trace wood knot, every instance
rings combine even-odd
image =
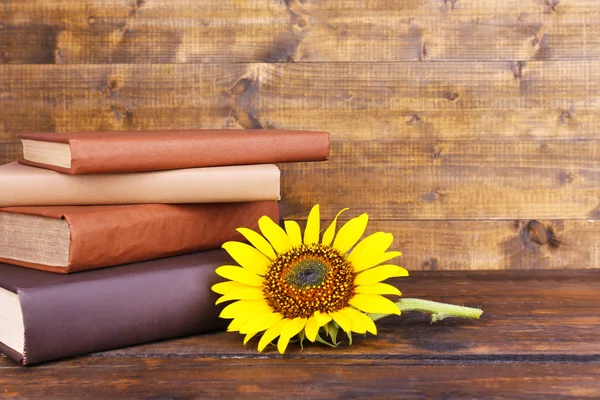
[[[119,83],[117,79],[115,78],[109,78],[106,83],[104,87],[102,88],[101,92],[105,97],[109,97],[113,95],[114,93],[115,92],[119,90]]]
[[[427,43],[424,41],[423,41],[420,46],[419,53],[419,61],[421,61],[421,62],[426,60],[428,54],[428,50]]]
[[[545,35],[545,29],[542,25],[537,32],[535,34],[532,40],[532,47],[536,47],[539,46]]]
[[[560,175],[560,182],[563,184],[568,184],[572,183],[575,179],[576,178],[576,174],[574,172],[567,170],[568,171],[563,171]]]
[[[568,122],[572,117],[571,113],[570,112],[565,110],[566,111],[562,111],[559,117],[559,120],[561,124],[564,124]]]
[[[58,47],[57,47],[54,52],[54,58],[55,64],[62,64],[64,60],[64,57],[60,48]]]
[[[301,18],[297,23],[298,27],[300,28],[304,28],[308,25],[307,21],[303,18]]]
[[[521,231],[521,238],[526,243],[533,243],[542,246],[547,245],[551,248],[558,248],[560,245],[560,241],[557,236],[554,227],[551,225],[545,225],[537,220],[532,220],[527,222]]]
[[[442,156],[442,149],[440,146],[436,145],[431,150],[431,156],[433,160],[436,160],[441,158]]]
[[[132,117],[133,117],[133,113],[127,109],[124,105],[114,105],[110,107],[114,117],[117,121],[125,120],[126,121],[131,121]]]
[[[433,257],[430,258],[430,259],[423,262],[421,266],[422,269],[425,270],[436,270],[438,269],[439,261],[437,258]]]
[[[130,16],[134,16],[133,17],[137,16],[138,12],[145,2],[145,0],[136,0],[131,2],[131,7]]]
[[[457,92],[453,92],[447,91],[444,93],[444,97],[450,101],[452,101],[452,102],[458,99],[459,98],[459,94]]]
[[[421,123],[421,119],[420,118],[417,114],[413,114],[410,119],[406,121],[407,126],[408,125],[412,125],[416,124]]]
[[[234,84],[234,85],[230,90],[231,95],[235,96],[239,96],[247,91],[252,87],[252,82],[247,78],[243,78]]]
[[[560,4],[560,0],[545,0],[546,7],[547,6],[550,10],[552,12],[556,12],[556,9],[559,4]]]
[[[456,0],[444,0],[445,9],[447,10],[451,10],[455,8],[455,4]]]
[[[517,61],[519,62],[514,63],[512,70],[513,71],[513,75],[515,79],[522,79],[523,73],[524,72],[522,72],[525,65],[526,64],[522,61]]]
[[[442,200],[443,196],[444,196],[442,192],[438,189],[434,189],[428,193],[423,196],[423,200],[428,203],[432,203],[437,201]]]
[[[96,17],[92,16],[89,16],[87,19],[87,23],[90,25],[92,25],[96,23]]]
[[[262,125],[253,111],[254,110],[250,110],[239,108],[233,108],[231,112],[232,117],[245,129],[262,129],[263,127]]]

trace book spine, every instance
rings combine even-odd
[[[69,171],[60,170],[72,174],[87,174],[137,172],[192,168],[314,161],[323,161],[328,159],[330,151],[330,140],[328,132],[309,132],[295,131],[276,132],[256,131],[178,135],[172,134],[153,139],[146,137],[110,141],[95,139],[74,138],[70,140],[72,159]]]
[[[207,203],[279,200],[280,180],[280,171],[276,165],[251,165],[205,168],[196,168],[165,171],[120,174],[68,175],[43,169],[30,167],[14,163],[10,163],[0,168],[0,207],[11,206],[86,205],[137,204],[163,203],[167,204],[186,203]]]
[[[116,268],[75,275],[58,283],[18,291],[25,324],[25,354],[20,364],[25,365],[171,338],[185,336],[224,328],[223,320],[218,319],[219,307],[214,305],[216,298],[210,287],[221,280],[214,271],[217,266],[232,262],[223,250],[205,252],[136,264],[128,268]]]

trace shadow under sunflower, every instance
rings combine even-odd
[[[402,254],[396,251],[387,251],[393,240],[392,233],[376,232],[359,241],[364,234],[368,221],[368,215],[364,214],[349,220],[336,232],[337,219],[346,209],[340,211],[321,237],[319,204],[310,211],[304,235],[296,221],[284,221],[285,230],[266,216],[261,217],[258,223],[261,234],[246,228],[237,229],[251,244],[232,241],[222,246],[240,266],[226,265],[218,268],[215,273],[229,280],[212,286],[213,291],[222,295],[216,302],[234,301],[223,309],[219,317],[232,320],[227,331],[237,331],[245,335],[244,344],[257,334],[263,332],[257,348],[262,352],[266,346],[278,337],[277,347],[280,353],[284,353],[291,339],[297,335],[301,343],[306,339],[336,346],[338,328],[346,332],[350,340],[352,332],[362,334],[370,333],[376,335],[377,331],[374,321],[368,314],[387,315],[393,314],[400,315],[400,307],[382,295],[401,295],[399,289],[382,282],[389,278],[409,275],[403,267],[391,264],[380,265]],[[328,340],[323,339],[321,331]]]

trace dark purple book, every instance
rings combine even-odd
[[[225,251],[221,249],[66,275],[38,271],[0,263],[0,351],[21,365],[25,365],[171,338],[180,337],[224,328],[227,322],[218,318],[219,308],[214,304],[218,295],[212,292],[211,286],[223,280],[213,272],[220,265],[231,264],[232,260]]]

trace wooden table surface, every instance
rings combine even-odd
[[[480,321],[446,320],[432,325],[425,314],[410,313],[380,321],[378,337],[357,338],[351,347],[344,343],[337,349],[308,344],[302,351],[294,344],[283,357],[272,347],[260,355],[256,350],[256,338],[244,347],[238,334],[217,333],[133,347],[24,368],[16,366],[6,358],[0,358],[0,396],[19,398],[82,398],[173,398],[320,398],[567,398],[600,398],[600,270],[540,271],[522,271],[423,272],[391,281],[403,290],[403,295],[484,308],[484,313]]]

